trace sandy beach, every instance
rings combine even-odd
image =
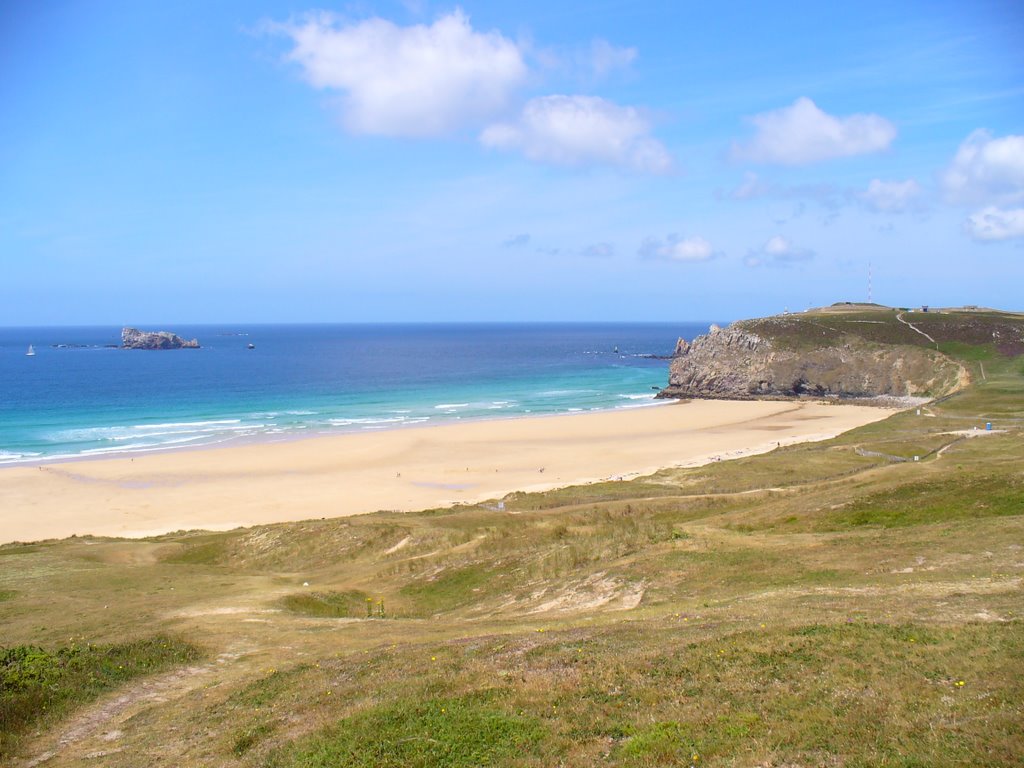
[[[186,529],[224,530],[242,526],[390,510],[408,511],[498,498],[510,492],[536,490],[649,473],[665,467],[693,465],[771,450],[778,445],[826,438],[888,416],[893,411],[862,406],[783,402],[696,401],[608,412],[489,421],[306,438],[289,442],[252,444],[0,469],[0,543],[87,535],[139,537]]]

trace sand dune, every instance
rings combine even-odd
[[[571,484],[648,473],[663,467],[697,464],[770,450],[778,444],[823,439],[888,416],[892,411],[858,406],[784,402],[698,401],[619,411],[477,422],[307,438],[288,442],[262,443],[0,469],[0,542],[40,540],[86,534],[137,537],[193,528],[219,530],[264,523],[351,515],[384,509],[406,511],[500,497],[512,491],[545,489]]]

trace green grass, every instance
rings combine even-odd
[[[227,551],[225,543],[219,540],[196,543],[187,543],[181,550],[166,557],[164,561],[168,563],[187,565],[215,565],[221,563],[226,559]]]
[[[944,400],[939,407],[942,412],[962,417],[967,416],[977,417],[975,423],[982,425],[987,418],[1024,420],[1024,365],[1021,357],[1013,360],[1004,360],[984,363],[985,378],[980,377],[980,368],[976,371],[974,385]]]
[[[355,589],[343,592],[323,592],[301,593],[288,595],[281,600],[282,604],[286,610],[303,615],[325,618],[364,617],[377,611],[380,604],[375,605],[373,599],[364,592]],[[371,608],[366,608],[369,602]]]
[[[1000,354],[993,344],[972,345],[956,341],[938,343],[938,350],[949,356],[965,362],[986,362],[998,360]]]
[[[487,691],[467,696],[434,698],[428,700],[406,699],[366,709],[294,744],[271,757],[267,764],[276,768],[475,768],[482,766],[508,765],[514,758],[531,752],[545,733],[539,719],[511,713],[500,706],[499,697]]]
[[[470,566],[445,571],[436,577],[408,584],[399,590],[399,594],[404,598],[403,605],[404,610],[415,615],[429,615],[453,609],[472,601],[475,595],[474,590],[482,590],[495,575],[485,568],[477,566]]]
[[[687,624],[680,619],[479,640],[442,650],[416,644],[330,662],[323,670],[308,669],[291,683],[305,695],[279,708],[261,709],[258,723],[238,736],[253,764],[274,768],[313,768],[317,766],[610,766],[747,765],[1018,766],[1024,732],[1017,705],[1024,692],[1024,634],[1020,623],[936,625],[855,620],[789,625],[771,618],[752,629],[730,629],[696,616]],[[296,718],[329,723],[288,739],[281,730]]]
[[[229,705],[249,710],[258,710],[273,703],[290,691],[295,682],[309,669],[309,665],[301,664],[291,666],[285,670],[273,669],[266,675],[250,681],[243,687],[232,694],[228,700]]]
[[[0,556],[13,556],[30,554],[39,551],[39,546],[14,543],[10,544],[0,545]]]
[[[51,651],[36,646],[22,645],[0,649],[0,757],[10,755],[24,733],[30,729],[60,718],[70,711],[137,677],[196,660],[200,654],[196,647],[177,639],[164,636],[154,637],[112,645],[67,645]]]
[[[945,480],[935,479],[920,483],[910,483],[880,494],[867,496],[823,517],[819,523],[820,530],[834,530],[846,527],[877,526],[892,528],[978,518],[1024,515],[1024,476],[982,472],[967,477],[961,476]]]
[[[671,765],[684,765],[699,762],[700,756],[697,750],[697,741],[690,729],[677,722],[658,722],[635,729],[619,747],[618,756],[624,766]]]

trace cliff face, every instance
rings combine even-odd
[[[198,339],[186,340],[173,333],[164,331],[156,332],[141,331],[134,328],[124,327],[122,331],[122,347],[128,349],[160,350],[186,348],[200,348]]]
[[[680,340],[670,367],[669,385],[659,397],[740,399],[809,395],[829,397],[938,396],[954,390],[968,379],[967,372],[960,364],[934,350],[913,346],[866,343],[861,339],[846,338],[832,344],[796,346],[764,337],[740,321],[724,329],[713,326],[708,334],[697,338],[691,343]]]

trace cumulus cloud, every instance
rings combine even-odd
[[[965,223],[965,227],[969,235],[976,240],[986,242],[991,242],[1024,237],[1024,208],[1010,209],[1005,209],[989,206],[969,216]]]
[[[708,240],[699,236],[683,237],[671,233],[665,240],[650,237],[645,239],[641,245],[638,254],[643,258],[682,263],[691,263],[709,261],[718,255]]]
[[[896,129],[889,121],[876,114],[855,114],[843,117],[830,115],[823,111],[809,98],[800,97],[790,106],[758,114],[750,119],[756,130],[754,138],[746,144],[733,144],[733,155],[736,159],[788,165],[801,165],[836,158],[871,153],[886,149],[896,136]]]
[[[888,213],[900,213],[906,211],[916,203],[922,190],[915,180],[896,181],[886,182],[874,178],[869,184],[867,190],[859,194],[860,200],[869,208],[877,212]]]
[[[1024,136],[1016,135],[995,138],[986,130],[980,129],[971,133],[960,146],[952,162],[941,178],[948,201],[955,203],[976,204],[1011,204],[1024,200]]]
[[[772,266],[783,266],[811,260],[815,255],[813,251],[797,247],[788,239],[780,235],[774,235],[759,248],[750,250],[745,259],[745,264],[749,267]]]
[[[484,147],[508,151],[516,150],[532,161],[567,166],[599,164],[617,166],[644,173],[666,173],[672,169],[672,158],[664,146],[650,135],[650,125],[640,111],[632,107],[624,107],[598,97],[554,95],[531,99],[515,122],[490,125],[479,138]]]
[[[531,238],[529,234],[523,233],[510,237],[502,242],[502,247],[509,248],[524,247],[530,242]]]
[[[340,92],[343,124],[351,133],[393,136],[433,136],[443,134],[468,123],[482,123],[506,107],[513,93],[526,80],[527,68],[518,45],[496,32],[478,33],[459,9],[427,25],[398,26],[379,17],[346,24],[333,15],[324,13],[307,17],[302,23],[277,26],[295,43],[287,58],[299,64],[307,81],[315,88]]]

